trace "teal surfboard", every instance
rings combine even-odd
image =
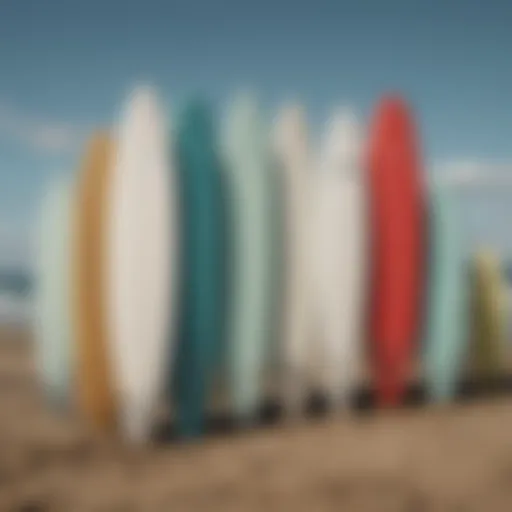
[[[456,385],[466,361],[467,351],[469,347],[468,336],[468,279],[463,252],[463,237],[461,224],[457,214],[457,203],[452,190],[435,182],[430,188],[430,253],[426,332],[424,360],[425,381],[428,393],[434,401],[444,402],[452,399],[456,389]]]
[[[210,397],[216,368],[219,358],[219,347],[223,312],[221,287],[223,254],[222,245],[222,212],[220,178],[220,162],[218,157],[211,109],[208,104],[199,100],[193,100],[184,105],[178,120],[176,143],[182,224],[181,229],[181,257],[180,316],[174,391],[178,432],[181,436],[190,437],[200,435],[203,431],[206,407]]]
[[[72,230],[71,225],[71,201],[72,185],[67,177],[59,176],[49,183],[43,194],[40,210],[36,254],[36,260],[35,319],[34,332],[36,344],[36,359],[39,373],[45,396],[49,402],[60,408],[69,404],[70,397],[72,344],[71,323],[70,254]]]
[[[229,203],[230,277],[229,310],[227,324],[227,365],[229,394],[234,416],[243,421],[249,421],[254,418],[262,399],[265,368],[268,367],[273,336],[275,298],[273,269],[275,265],[274,193],[275,175],[270,157],[268,130],[263,121],[256,99],[248,94],[242,94],[234,99],[226,116],[222,143]]]

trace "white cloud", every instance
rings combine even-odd
[[[68,123],[58,121],[38,119],[32,116],[27,115],[11,105],[7,103],[0,103],[0,137],[5,138],[19,142],[33,150],[42,153],[56,155],[69,153],[75,151],[79,146],[84,135],[83,130],[76,127]]]
[[[434,167],[433,178],[444,184],[461,189],[493,188],[504,187],[512,187],[512,162],[502,161],[502,162],[478,160],[462,159],[448,162],[438,165]]]

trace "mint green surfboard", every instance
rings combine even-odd
[[[70,306],[71,300],[70,277],[70,252],[72,232],[71,203],[72,185],[67,177],[59,176],[49,183],[43,194],[40,210],[36,254],[35,320],[34,331],[36,346],[36,360],[45,395],[50,402],[60,408],[67,405],[70,397],[72,344]]]
[[[230,277],[227,353],[228,392],[235,417],[247,421],[254,418],[262,399],[265,368],[268,364],[273,332],[273,313],[275,302],[273,270],[275,263],[274,201],[273,197],[275,176],[271,162],[267,128],[262,120],[257,102],[251,95],[243,94],[234,99],[227,114],[222,140],[229,215],[229,226],[228,233],[230,252],[228,256]]]
[[[468,351],[468,278],[463,251],[463,237],[461,224],[458,216],[456,199],[451,190],[440,184],[434,183],[430,189],[429,227],[430,237],[430,251],[426,330],[427,334],[424,349],[424,361],[425,379],[427,390],[432,400],[439,402],[449,401],[453,398]]]

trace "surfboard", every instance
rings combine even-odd
[[[433,182],[429,190],[429,253],[427,317],[426,324],[426,336],[423,354],[425,384],[431,399],[437,402],[446,402],[452,400],[467,357],[469,329],[468,300],[468,283],[463,246],[462,228],[453,191],[439,183]]]
[[[507,276],[505,270],[504,276],[505,284],[504,282],[505,290],[504,303],[505,303],[504,307],[506,311],[506,319],[507,317],[506,330],[507,352],[508,367],[512,367],[512,354],[511,350],[512,340],[512,289],[509,283],[509,277]]]
[[[34,332],[35,340],[36,362],[45,397],[55,408],[62,409],[71,406],[72,371],[74,352],[71,324],[70,301],[71,297],[70,260],[70,243],[71,229],[70,220],[72,204],[72,180],[69,176],[59,175],[49,182],[43,193],[40,207],[36,254],[36,279]]]
[[[319,343],[322,348],[322,385],[333,408],[343,408],[347,406],[361,375],[361,361],[363,350],[362,318],[364,306],[364,285],[366,269],[366,178],[362,164],[362,135],[356,116],[349,110],[337,109],[331,117],[324,138],[318,180],[317,212],[318,256],[318,283]]]
[[[89,142],[82,162],[77,186],[72,258],[74,323],[73,330],[76,341],[76,391],[78,408],[81,415],[90,425],[103,432],[112,433],[115,427],[116,415],[112,385],[112,371],[106,330],[104,248],[105,241],[107,205],[106,200],[108,190],[113,150],[111,142],[105,133],[96,133]]]
[[[120,428],[125,439],[136,443],[146,441],[150,435],[155,409],[164,389],[165,374],[169,371],[168,363],[172,358],[173,347],[172,330],[175,319],[175,288],[177,257],[177,214],[172,161],[168,154],[168,133],[163,113],[155,91],[150,86],[139,86],[130,95],[118,128],[115,157],[107,197],[109,207],[106,238],[106,284],[108,335],[111,345],[114,382],[120,414]]]
[[[472,268],[472,286],[471,290],[472,310],[472,367],[477,377],[496,377],[503,369],[506,362],[506,353],[505,344],[506,328],[505,289],[500,260],[496,252],[489,248],[481,248],[475,252]]]
[[[229,375],[229,392],[235,417],[245,422],[255,419],[262,398],[263,378],[272,332],[272,268],[272,241],[274,236],[272,228],[272,170],[269,164],[269,143],[256,99],[248,93],[243,93],[234,98],[226,115],[222,141],[225,164],[226,182],[229,189],[230,213],[230,235],[232,273],[230,280],[230,309],[228,316],[227,364]]]
[[[371,195],[372,263],[373,284],[372,295],[372,363],[378,402],[382,405],[396,406],[403,399],[407,382],[411,374],[411,366],[419,330],[423,280],[424,224],[421,168],[411,112],[402,98],[397,96],[383,98],[377,108],[374,116],[369,151],[370,183]]]
[[[281,393],[286,410],[292,416],[297,416],[302,410],[308,387],[308,369],[311,352],[311,342],[312,326],[311,322],[312,262],[311,245],[313,208],[312,177],[312,157],[309,146],[307,124],[303,107],[298,104],[291,104],[282,108],[277,117],[273,137],[277,168],[281,175],[283,212],[283,252],[287,263],[283,267],[283,282],[281,319],[279,333],[281,349],[279,355],[281,380]]]
[[[181,316],[176,367],[176,415],[179,434],[186,437],[196,436],[203,432],[205,411],[212,394],[213,381],[219,360],[223,309],[222,300],[222,274],[221,269],[223,256],[222,237],[222,214],[220,174],[220,167],[211,108],[206,102],[196,99],[185,104],[179,116],[177,130],[177,162],[179,170],[179,183],[182,222],[180,308]]]

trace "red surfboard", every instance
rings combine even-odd
[[[397,406],[403,399],[410,374],[416,341],[419,332],[421,291],[423,270],[423,181],[412,116],[406,103],[398,96],[390,96],[382,99],[375,112],[370,140],[369,163],[371,195],[371,221],[373,262],[372,266],[373,278],[371,336],[372,363],[378,403],[382,406]]]

